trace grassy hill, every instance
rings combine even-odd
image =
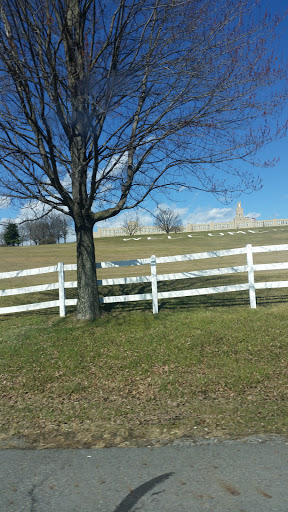
[[[145,258],[154,254],[161,256],[218,250],[245,246],[249,243],[256,245],[264,245],[285,244],[288,240],[288,228],[266,228],[264,229],[254,229],[255,233],[246,232],[246,234],[237,233],[232,236],[226,231],[222,231],[223,236],[216,231],[210,232],[214,236],[209,236],[207,232],[191,233],[189,238],[187,233],[172,234],[170,239],[165,235],[140,237],[139,241],[127,236],[126,240],[122,237],[100,238],[95,240],[96,257],[98,261],[104,261],[123,260],[135,258]],[[53,265],[61,261],[65,263],[76,263],[76,243],[18,247],[0,247],[0,272]]]
[[[247,292],[162,301],[159,315],[151,315],[151,303],[134,303],[106,308],[101,319],[92,323],[78,323],[71,309],[66,318],[59,318],[57,310],[44,310],[39,312],[0,316],[0,393],[1,403],[0,426],[0,446],[34,446],[38,447],[75,446],[120,446],[161,443],[180,437],[236,437],[260,433],[287,434],[288,413],[287,314],[287,289],[257,292],[259,308],[250,310]],[[191,238],[183,235],[147,240],[100,239],[95,242],[98,261],[117,260],[162,255],[190,253],[245,246],[248,242],[254,245],[286,244],[287,230],[264,230],[268,232],[208,237],[208,233],[200,233]],[[51,265],[60,261],[75,263],[75,243],[55,246],[0,248],[0,272]],[[275,252],[274,255],[258,255],[256,260],[284,261],[288,254]],[[203,278],[173,283],[173,286],[207,286]],[[216,259],[201,261],[205,268],[217,267]],[[268,279],[275,280],[288,273],[270,272]],[[1,300],[1,306],[17,299],[12,297]],[[200,262],[189,262],[189,269],[195,269]],[[228,257],[220,266],[233,264]],[[33,278],[25,278],[27,286],[32,284]],[[209,278],[209,286],[214,284],[214,278]],[[8,287],[6,279],[0,286]]]

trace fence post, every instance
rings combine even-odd
[[[65,309],[65,280],[64,267],[64,263],[59,261],[58,266],[58,273],[59,293],[59,311],[60,317],[65,317],[66,312]]]
[[[248,276],[249,291],[250,305],[251,308],[256,308],[256,296],[255,287],[254,274],[253,257],[252,246],[253,245],[250,244],[246,245],[247,255]]]
[[[157,314],[158,312],[158,302],[157,283],[157,277],[156,256],[152,254],[151,259],[151,276],[152,294],[152,298],[153,314]]]

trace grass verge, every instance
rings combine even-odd
[[[121,446],[147,444],[153,440],[161,443],[182,437],[235,437],[263,433],[286,434],[288,423],[288,380],[287,335],[288,325],[287,306],[278,304],[254,310],[239,306],[166,310],[164,306],[159,315],[154,316],[148,311],[115,311],[95,322],[86,324],[78,323],[73,315],[60,319],[58,313],[44,312],[0,317],[0,393],[1,399],[0,440],[3,446],[11,446],[20,439],[24,446],[46,447]]]

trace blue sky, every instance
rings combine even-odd
[[[287,172],[288,160],[288,134],[287,137],[272,143],[259,153],[260,160],[266,160],[279,159],[275,166],[270,168],[258,168],[254,171],[260,174],[263,186],[261,190],[255,191],[250,194],[243,194],[228,205],[221,204],[212,195],[207,193],[182,191],[177,194],[177,200],[166,201],[165,205],[174,209],[182,216],[183,224],[200,222],[230,220],[234,217],[237,199],[241,201],[245,214],[261,219],[288,218],[288,176]],[[0,223],[8,219],[19,219],[22,211],[11,209],[0,197]],[[284,12],[288,7],[287,0],[261,0],[261,5],[267,5],[269,12]],[[285,58],[287,58],[288,48],[288,17],[282,25],[283,32],[279,52],[283,52]],[[123,221],[123,213],[118,216],[99,225],[107,227],[121,225]],[[153,225],[153,216],[145,212],[138,211],[143,225]],[[288,103],[283,110],[282,122],[288,120]],[[156,208],[148,204],[152,211]]]
[[[190,223],[198,223],[212,221],[232,220],[235,215],[236,203],[240,200],[244,209],[244,214],[261,219],[288,218],[288,132],[287,136],[274,142],[258,153],[259,160],[266,161],[276,159],[277,163],[273,167],[263,168],[255,168],[255,173],[260,175],[262,182],[262,189],[248,194],[242,194],[227,205],[222,204],[210,193],[192,192],[188,193],[184,191],[178,194],[175,201],[166,201],[165,206],[171,207],[181,215],[184,224]],[[270,13],[283,15],[288,8],[288,0],[261,0],[261,6],[266,7]],[[281,38],[279,44],[279,53],[286,60],[288,56],[288,15],[286,19],[281,25]],[[101,224],[106,227],[122,225],[123,217],[119,216]],[[148,225],[153,223],[153,217],[145,213],[140,213],[144,224]],[[284,125],[288,118],[288,103],[284,107],[281,121]]]

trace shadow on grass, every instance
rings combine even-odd
[[[249,294],[247,290],[240,292],[234,292],[215,294],[200,295],[159,300],[159,311],[179,309],[181,310],[203,308],[238,307],[250,307]],[[113,287],[101,287],[100,292],[102,296],[121,295],[127,295],[151,293],[151,283],[143,283],[143,285],[120,285]],[[272,290],[256,290],[257,301],[257,305],[262,307],[284,303],[288,303],[288,295],[286,289]],[[197,279],[177,280],[170,282],[158,282],[158,292],[162,292],[194,289],[204,287],[203,280]],[[152,311],[152,300],[147,301],[137,301],[120,303],[103,304],[103,312],[122,311]],[[205,287],[214,287],[224,283],[219,281],[218,277],[211,276],[205,279]],[[246,281],[236,276],[230,276],[224,280],[226,285],[238,284]]]
[[[176,309],[181,310],[193,310],[201,308],[222,308],[243,307],[248,308],[250,307],[249,296],[246,294],[242,296],[236,296],[231,293],[227,294],[221,294],[213,296],[186,297],[175,299],[163,299],[159,301],[159,311],[171,311]],[[138,302],[118,303],[106,304],[102,306],[104,312],[125,311],[129,312],[136,311],[148,311],[152,312],[152,301],[140,301]],[[288,303],[288,295],[267,295],[262,296],[258,295],[257,298],[257,307],[267,307],[269,306]]]

